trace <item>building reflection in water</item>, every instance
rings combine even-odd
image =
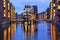
[[[4,38],[3,36],[4,40],[6,40],[7,36],[7,31],[8,30],[4,29]]]
[[[9,25],[8,30],[8,40],[10,40],[10,39],[11,33],[10,35],[11,29]]]
[[[21,26],[26,28],[23,32],[24,36],[24,40],[37,40],[37,39],[38,33],[37,35],[38,31],[35,32],[35,26],[38,27],[36,25],[38,24],[33,24],[33,22],[29,23],[31,22],[26,22],[25,25],[23,24],[25,26]],[[38,29],[37,28],[37,30],[38,30]],[[26,30],[28,31],[25,31]]]
[[[50,31],[51,35],[51,40],[56,40],[56,29],[55,25],[54,25],[50,23],[50,29],[51,33]]]
[[[24,40],[40,40],[41,37],[41,35],[39,34],[39,32],[42,33],[42,36],[45,36],[43,34],[45,34],[46,32],[44,32],[42,33],[42,31],[39,31],[40,29],[45,31],[45,29],[43,29],[43,26],[42,26],[42,29],[41,29],[41,26],[40,26],[40,29],[37,29],[39,27],[37,26],[38,24],[34,24],[32,22],[30,23],[28,25],[26,25],[27,29],[25,30],[23,28],[24,27],[24,24],[23,23],[22,30],[23,30],[23,34],[22,35],[25,35],[23,37]],[[0,29],[0,30],[2,30],[3,32],[1,32],[1,34],[0,34],[2,39],[1,40],[11,40],[11,39],[14,39],[14,36],[16,32],[16,23],[13,23],[9,25],[4,25],[2,27],[4,27],[3,29]],[[56,35],[56,28],[55,28],[55,25],[51,24],[51,23],[48,23],[47,22],[45,24],[49,25],[47,27],[49,27],[50,30],[49,35],[47,34],[48,36],[47,37],[49,40],[59,40],[56,38],[57,35]],[[43,23],[42,25],[44,25]],[[5,26],[7,27],[5,28]],[[46,26],[44,26],[45,28]],[[26,30],[28,30],[27,32]],[[20,31],[20,30],[17,30]],[[2,37],[2,36],[4,36]],[[31,24],[31,25],[30,25]],[[21,26],[20,26],[21,27]],[[36,26],[36,27],[35,27]],[[36,31],[37,30],[37,31]],[[48,30],[47,30],[48,31]],[[1,35],[2,34],[2,35]],[[20,37],[20,36],[19,37]],[[39,37],[39,38],[38,38]],[[44,40],[44,39],[43,40]]]
[[[12,39],[14,35],[16,30],[16,23],[13,23],[11,24],[7,26],[5,26],[9,28],[4,28],[2,34],[3,32],[2,36],[3,34],[3,38],[0,40],[4,39],[2,40],[11,40],[11,37]]]
[[[16,23],[12,23],[14,24],[11,24],[11,36],[13,37],[15,33],[16,29]]]

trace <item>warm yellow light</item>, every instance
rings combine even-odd
[[[8,29],[8,32],[10,32],[10,26]]]
[[[6,7],[6,5],[3,5],[3,7]]]
[[[52,5],[55,7],[55,4]]]
[[[54,11],[55,13],[55,10]]]
[[[8,40],[10,40],[10,26],[8,29]]]
[[[31,20],[35,19],[36,18],[34,14],[31,15]]]
[[[4,13],[6,13],[6,10],[4,10]]]
[[[8,10],[10,10],[10,3],[8,3]]]
[[[34,32],[34,24],[31,24],[31,31]]]
[[[52,20],[52,14],[50,14],[50,20]]]
[[[47,19],[47,14],[46,17]]]
[[[3,7],[6,7],[6,1],[3,1]]]
[[[3,0],[5,1],[7,0]]]
[[[51,3],[51,9],[53,7],[53,3]]]
[[[55,12],[54,15],[55,17]]]
[[[6,10],[4,10],[4,12],[3,16],[6,17]]]
[[[28,23],[26,21],[24,25],[26,30],[27,30]]]
[[[8,18],[10,18],[10,13],[8,11]]]
[[[7,35],[7,31],[5,29],[4,31],[4,40],[6,40]]]
[[[60,5],[58,5],[58,9],[60,9]]]
[[[4,12],[3,16],[6,17],[6,14]]]
[[[4,6],[6,3],[7,2],[3,2]]]

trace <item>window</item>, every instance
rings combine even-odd
[[[10,13],[8,11],[8,18],[10,18]]]
[[[10,3],[8,3],[8,10],[10,10]]]
[[[3,16],[6,17],[6,10],[4,10],[4,12]]]
[[[6,17],[6,14],[4,12],[3,16]]]
[[[58,9],[60,9],[60,5],[58,5]]]
[[[4,0],[3,3],[3,7],[6,7],[6,0]]]
[[[52,5],[55,7],[55,4]]]

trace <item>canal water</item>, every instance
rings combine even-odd
[[[52,34],[50,30],[51,24],[54,28],[56,26],[54,26],[50,23],[44,22],[46,21],[40,21],[42,22],[38,23],[37,27],[36,25],[37,31],[28,32],[24,31],[20,23],[13,23],[7,26],[9,28],[6,28],[3,26],[4,27],[0,29],[4,31],[2,33],[0,30],[0,39],[3,40],[54,40],[56,39],[51,39],[52,36],[50,35]]]

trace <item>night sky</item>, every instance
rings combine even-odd
[[[50,0],[10,0],[10,2],[14,5],[15,9],[15,11],[19,14],[21,14],[23,9],[24,9],[25,5],[37,5],[38,7],[38,13],[40,13],[44,11],[46,11],[46,10],[49,6]]]

